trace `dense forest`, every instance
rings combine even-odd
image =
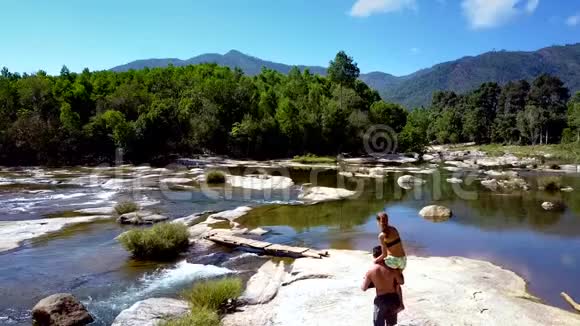
[[[363,139],[370,126],[378,124],[388,125],[398,134],[398,151],[421,151],[428,142],[442,143],[468,141],[531,144],[543,142],[577,141],[580,124],[580,94],[570,99],[569,92],[558,78],[545,75],[539,77],[531,85],[524,81],[511,82],[502,87],[494,83],[487,83],[470,93],[435,92],[431,108],[418,108],[409,111],[399,105],[382,101],[378,93],[359,80],[359,68],[345,52],[339,52],[328,68],[327,77],[312,74],[307,70],[292,69],[287,75],[265,68],[257,76],[247,76],[240,70],[208,64],[114,72],[108,71],[73,73],[63,66],[59,76],[51,76],[42,71],[32,75],[12,73],[4,67],[0,76],[0,164],[9,165],[49,164],[54,165],[89,164],[113,161],[118,148],[123,148],[124,160],[134,162],[167,162],[175,157],[207,153],[264,159],[308,153],[331,155],[343,152],[364,153]]]

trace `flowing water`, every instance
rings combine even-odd
[[[576,279],[580,272],[580,175],[561,175],[558,182],[579,190],[570,193],[537,191],[498,193],[482,188],[477,180],[470,185],[452,186],[446,182],[447,172],[421,176],[429,183],[407,191],[399,187],[393,174],[382,180],[343,178],[331,171],[312,174],[307,170],[291,170],[290,175],[296,184],[290,191],[242,191],[238,189],[210,189],[211,193],[198,188],[177,191],[152,187],[127,188],[112,186],[110,180],[129,180],[161,172],[150,169],[121,168],[100,170],[81,168],[55,170],[37,168],[16,170],[4,169],[0,171],[0,219],[13,221],[62,216],[79,216],[74,210],[99,207],[110,207],[118,200],[132,198],[148,209],[176,218],[208,210],[223,210],[245,205],[256,207],[238,221],[248,227],[260,227],[272,230],[265,238],[273,242],[322,248],[370,250],[377,242],[376,212],[385,210],[389,213],[392,224],[398,228],[409,253],[420,255],[462,256],[487,260],[512,270],[528,280],[530,292],[550,304],[567,308],[558,295],[564,290],[574,297],[580,297],[580,282]],[[131,227],[119,226],[113,220],[70,227],[59,232],[25,242],[21,247],[0,254],[0,325],[28,325],[31,307],[40,299],[56,292],[70,292],[79,297],[96,317],[98,325],[108,325],[121,310],[142,299],[157,296],[175,296],[198,279],[239,273],[234,268],[221,262],[232,261],[233,253],[216,247],[210,250],[193,248],[189,255],[197,257],[197,261],[180,259],[162,264],[134,261],[120,246],[114,238]],[[301,205],[297,198],[303,183],[312,182],[324,186],[343,186],[360,191],[354,199],[313,205]],[[434,203],[452,208],[454,215],[450,220],[438,223],[420,218],[418,212],[422,207]],[[566,209],[547,213],[539,206],[545,200],[563,202]],[[523,174],[524,178],[536,189],[537,174]]]

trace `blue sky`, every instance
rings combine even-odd
[[[87,67],[92,70],[106,69],[137,59],[171,57],[185,59],[207,52],[225,53],[232,48],[264,59],[291,64],[326,65],[338,50],[344,50],[356,59],[362,72],[379,71],[402,75],[443,62],[496,49],[519,50],[533,50],[552,45],[580,42],[580,0],[253,0],[171,0],[157,1],[111,0],[89,1],[67,0],[4,0],[0,5],[0,66],[7,66],[11,71],[32,72],[42,69],[56,75],[64,63],[75,72]]]

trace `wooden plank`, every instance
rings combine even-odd
[[[562,291],[561,295],[566,302],[574,309],[579,312],[580,312],[580,304],[579,304],[572,299],[567,293],[563,292]]]
[[[300,254],[309,250],[309,248],[298,247],[294,247],[283,245],[277,244],[273,244],[266,249],[269,251],[278,251],[295,253]]]
[[[321,252],[305,247],[296,247],[278,244],[274,244],[267,242],[251,239],[225,234],[222,232],[214,232],[207,235],[205,239],[218,243],[231,246],[240,246],[259,250],[271,255],[280,256],[302,257],[321,258],[329,255],[327,252]]]

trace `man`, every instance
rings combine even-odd
[[[367,271],[361,290],[365,291],[372,287],[376,288],[376,296],[374,302],[374,326],[393,326],[397,324],[397,313],[401,310],[402,306],[401,298],[399,290],[399,286],[405,283],[402,274],[386,266],[383,261],[375,264]],[[380,245],[373,249],[373,256],[375,259],[382,254],[382,249]]]

